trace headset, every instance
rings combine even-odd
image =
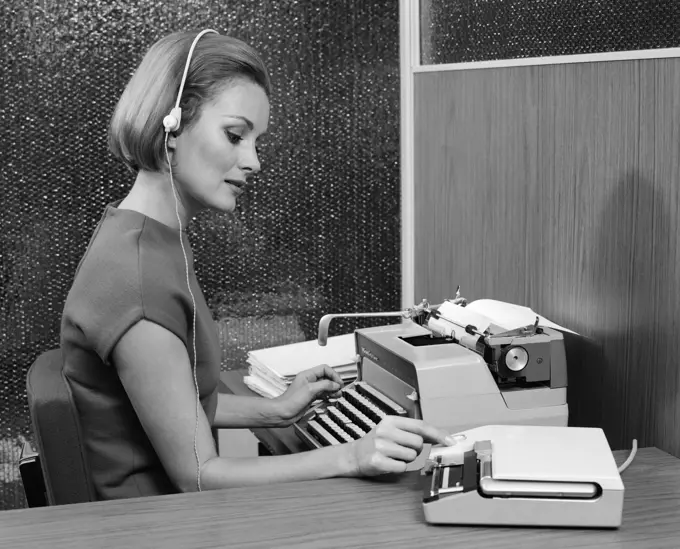
[[[179,212],[179,202],[177,189],[174,182],[172,167],[167,144],[170,133],[179,130],[181,123],[181,116],[182,112],[179,106],[195,46],[199,40],[204,34],[211,33],[220,34],[216,31],[209,28],[198,33],[190,47],[174,108],[163,119],[163,126],[165,131],[164,146],[166,158],[168,164],[171,184],[175,201],[175,209],[179,225],[180,242],[185,262],[186,281],[193,305],[193,322],[192,326],[193,346],[193,374],[196,393],[196,419],[194,433],[194,450],[197,467],[196,479],[198,492],[201,492],[200,463],[197,442],[198,421],[199,417],[200,396],[197,378],[196,329],[196,304],[193,292],[190,285],[188,261],[182,237],[182,224]]]

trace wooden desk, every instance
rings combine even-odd
[[[15,549],[53,549],[106,548],[200,549],[217,547],[284,548],[370,547],[413,548],[473,547],[478,549],[516,547],[525,549],[596,548],[679,548],[680,544],[680,460],[653,448],[639,450],[635,462],[622,474],[626,489],[623,525],[617,530],[502,528],[475,528],[427,525],[424,521],[418,472],[379,480],[336,479],[118,501],[0,512],[0,546]],[[628,452],[614,452],[618,464],[625,460]]]

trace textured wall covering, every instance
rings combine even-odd
[[[421,58],[423,64],[436,64],[593,53],[675,47],[680,41],[680,3],[674,0],[420,0],[421,9]]]
[[[31,435],[25,396],[25,373],[37,354],[57,345],[61,310],[73,273],[106,203],[123,197],[133,180],[106,150],[106,129],[117,98],[146,49],[160,36],[178,30],[210,27],[248,41],[258,49],[270,68],[275,88],[269,138],[261,148],[263,170],[233,216],[201,215],[191,229],[197,273],[222,332],[225,369],[239,364],[247,349],[314,337],[314,326],[323,312],[394,309],[400,305],[399,226],[399,155],[398,3],[320,0],[163,1],[81,0],[70,1],[4,0],[0,6],[0,151],[0,196],[0,509],[24,505],[16,465],[20,440]],[[347,332],[358,324],[337,322],[332,332]]]

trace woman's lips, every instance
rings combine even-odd
[[[244,184],[244,182],[237,181],[231,180],[225,180],[225,184],[226,183],[230,186],[232,190],[237,196],[243,193],[244,192],[242,187]]]

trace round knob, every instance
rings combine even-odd
[[[520,371],[526,367],[528,363],[529,357],[528,352],[524,348],[520,347],[514,347],[508,351],[505,357],[505,364],[511,371],[516,372]]]

